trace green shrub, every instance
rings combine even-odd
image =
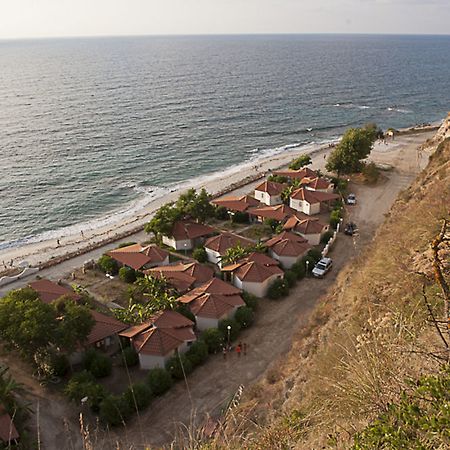
[[[201,340],[197,340],[199,341],[194,342],[186,353],[186,357],[188,358],[191,363],[193,367],[195,367],[203,363],[207,359],[208,355],[208,347],[206,343]]]
[[[99,406],[102,401],[107,395],[106,389],[101,385],[95,382],[91,374],[85,371],[74,375],[67,384],[64,390],[65,395],[71,400],[80,403],[83,398],[87,397],[87,402],[90,408],[95,412],[99,411]]]
[[[258,303],[258,298],[252,294],[245,291],[244,290],[241,296],[246,304],[246,306],[250,308],[254,311],[257,309]]]
[[[137,277],[136,272],[135,270],[129,267],[124,266],[119,269],[119,278],[123,281],[130,284],[135,282]]]
[[[194,250],[192,255],[194,259],[195,259],[200,263],[205,263],[207,260],[207,253],[204,247],[198,247],[195,249]]]
[[[110,426],[117,426],[123,424],[124,426],[126,421],[132,412],[127,400],[124,395],[117,396],[115,395],[110,395],[102,399],[104,400],[100,403],[99,412],[99,416],[103,422]]]
[[[69,361],[66,355],[57,353],[55,353],[51,355],[50,362],[53,373],[56,376],[62,377],[62,376],[66,375],[70,367]]]
[[[139,357],[137,353],[133,347],[127,347],[125,348],[124,348],[121,354],[122,358],[121,359],[121,365],[125,367],[132,367],[137,365],[139,361]]]
[[[324,233],[321,238],[321,243],[325,245],[328,243],[328,242],[332,237],[334,233],[332,231],[328,231]]]
[[[273,300],[277,300],[288,295],[289,291],[288,285],[287,284],[284,280],[280,279],[276,279],[269,287],[268,292],[267,294],[269,298]]]
[[[219,320],[218,328],[224,337],[225,336],[226,341],[228,341],[228,333],[229,331],[230,340],[233,341],[237,338],[241,329],[241,325],[234,319],[224,319],[220,321]],[[228,326],[232,327],[230,328],[232,329],[228,330]]]
[[[147,384],[143,383],[135,383],[129,387],[123,394],[131,410],[137,410],[139,411],[145,408],[150,404],[152,397],[152,392],[150,388]]]
[[[296,275],[297,279],[298,280],[299,280],[303,279],[306,273],[305,264],[306,263],[302,260],[293,265],[291,268],[291,272],[292,272]]]
[[[71,381],[78,383],[93,382],[95,381],[95,376],[94,378],[93,374],[86,370],[85,370],[78,372],[73,375],[70,380]]]
[[[108,356],[101,353],[93,349],[89,349],[85,354],[83,362],[84,368],[93,374],[95,378],[100,378],[108,376],[112,370],[112,361]]]
[[[225,220],[229,219],[228,210],[223,206],[218,206],[215,211],[214,215],[216,219],[221,220]]]
[[[192,364],[188,358],[183,354],[176,354],[166,362],[166,370],[171,374],[173,378],[178,379],[183,379],[186,374],[186,376],[192,372],[193,368]]]
[[[234,318],[239,325],[243,328],[247,328],[253,324],[254,320],[254,313],[252,309],[250,307],[246,306],[242,306],[237,309]]]
[[[293,170],[297,170],[312,163],[312,161],[310,155],[305,155],[300,156],[292,161],[289,165],[289,169]]]
[[[249,221],[249,217],[248,213],[238,211],[234,213],[232,217],[232,222],[235,223],[248,223]]]
[[[172,378],[169,372],[163,368],[155,368],[148,371],[147,379],[147,383],[153,395],[157,396],[161,395],[167,391],[172,386],[173,382]]]
[[[320,250],[316,248],[312,248],[314,249],[309,250],[307,256],[310,260],[314,261],[314,266],[322,257],[322,255]]]
[[[215,328],[210,328],[202,332],[201,338],[206,344],[208,348],[209,353],[215,353],[220,350],[224,342],[224,336],[221,331]]]
[[[99,267],[102,271],[111,275],[116,275],[118,272],[118,265],[116,261],[108,255],[104,254],[104,255],[100,257],[97,263]]]
[[[288,287],[290,288],[294,286],[295,286],[297,279],[297,275],[291,270],[289,270],[285,272],[284,279]]]
[[[365,163],[362,169],[362,173],[365,178],[369,183],[373,183],[377,182],[379,178],[380,172],[375,163],[374,162]]]
[[[334,229],[336,229],[339,222],[340,222],[341,216],[339,211],[337,210],[333,210],[330,215],[330,221],[329,219],[330,226]]]
[[[268,177],[268,181],[276,182],[281,184],[286,183],[289,181],[289,178],[284,176],[277,175],[273,175],[273,174]]]
[[[269,229],[273,232],[275,232],[277,228],[280,224],[277,220],[270,218],[264,220],[263,224]]]

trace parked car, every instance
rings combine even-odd
[[[312,271],[312,274],[316,277],[320,278],[322,277],[331,269],[332,265],[332,260],[329,258],[324,257],[315,266]]]
[[[351,222],[347,223],[344,229],[344,234],[351,236],[353,236],[357,230],[357,226],[355,223]]]
[[[347,196],[347,204],[350,205],[355,205],[356,203],[356,195],[352,193]]]

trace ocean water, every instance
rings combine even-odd
[[[135,37],[0,41],[0,248],[42,238],[50,232],[90,221],[92,226],[113,215],[142,205],[189,178],[225,170],[261,156],[294,147],[336,138],[348,127],[374,121],[382,126],[402,127],[442,119],[450,108],[450,36],[380,36],[286,35],[271,36]]]

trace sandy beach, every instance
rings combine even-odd
[[[177,199],[180,193],[191,187],[198,189],[204,188],[211,194],[216,196],[223,192],[234,195],[251,192],[254,187],[269,171],[284,167],[295,157],[302,154],[310,154],[313,162],[311,167],[323,171],[328,153],[332,150],[328,145],[312,144],[295,149],[289,149],[282,153],[254,161],[250,161],[239,166],[231,168],[227,168],[222,172],[207,176],[184,183],[179,189],[170,191],[165,195],[152,201],[138,214],[109,225],[93,229],[86,229],[79,233],[39,242],[29,244],[19,247],[7,248],[0,251],[0,259],[1,269],[22,265],[26,264],[46,270],[50,266],[54,266],[60,262],[65,261],[71,263],[62,265],[66,269],[77,267],[87,260],[97,257],[107,249],[113,247],[115,242],[122,240],[144,240],[147,236],[142,230],[144,225],[149,221],[156,210],[163,204]],[[418,145],[424,142],[428,136],[428,132],[418,131],[399,136],[393,141],[389,141],[385,144],[381,142],[377,142],[370,157],[378,162],[385,161],[385,154],[401,148],[406,145]],[[4,290],[17,283],[13,283],[1,288]],[[410,159],[415,164],[414,158]]]

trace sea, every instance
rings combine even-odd
[[[175,36],[84,38],[0,41],[0,249],[64,235],[78,229],[93,228],[134,214],[154,199],[194,177],[206,177],[270,155],[305,146],[335,140],[347,128],[375,122],[382,127],[405,127],[442,120],[450,108],[450,36],[316,35],[246,35],[242,36]]]

